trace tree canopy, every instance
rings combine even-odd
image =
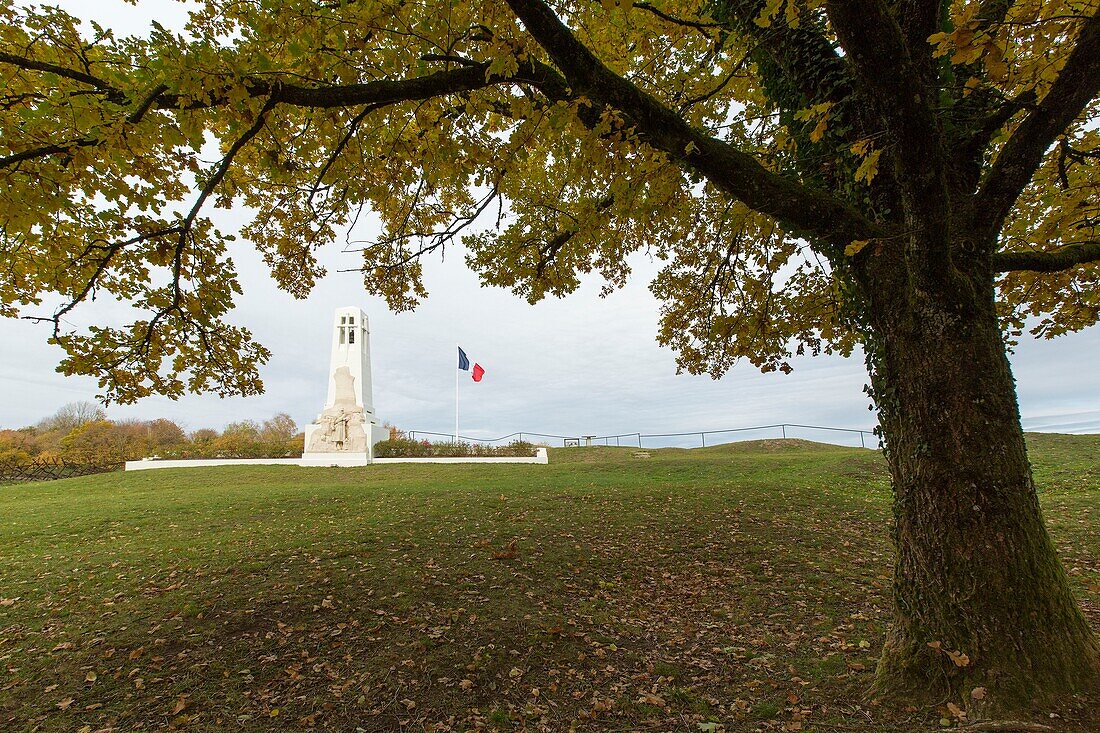
[[[124,38],[50,7],[0,9],[0,245],[7,265],[0,276],[0,313],[52,322],[52,337],[67,351],[64,372],[95,375],[112,401],[197,390],[250,394],[263,388],[257,373],[269,352],[226,318],[240,289],[226,245],[237,233],[216,230],[209,209],[246,206],[255,216],[239,234],[259,249],[281,288],[304,297],[322,273],[315,253],[368,214],[382,220],[383,236],[362,246],[364,284],[396,309],[412,308],[426,294],[419,258],[461,238],[484,282],[511,288],[531,301],[571,292],[587,273],[597,273],[614,289],[628,277],[627,254],[643,249],[666,262],[651,288],[663,302],[659,339],[677,349],[681,368],[718,375],[741,357],[765,369],[787,369],[791,352],[849,351],[861,336],[845,274],[853,262],[905,244],[907,197],[942,188],[966,194],[971,221],[996,242],[992,256],[1004,328],[1050,336],[1095,324],[1100,308],[1097,88],[1100,83],[1100,27],[1096,0],[954,2],[665,0],[543,4],[540,0],[437,2],[282,0],[278,2],[200,4],[182,33],[156,26],[146,38]],[[65,316],[98,295],[134,305],[132,324],[72,329]],[[937,193],[920,205],[941,209],[943,227],[952,216]],[[972,256],[954,244],[925,259]]]

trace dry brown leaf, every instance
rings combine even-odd
[[[949,702],[945,705],[949,711],[956,719],[960,720],[964,720],[966,717],[966,712],[953,702]]]
[[[970,661],[969,656],[960,651],[953,651],[949,650],[945,652],[954,664],[959,667],[965,667],[969,665]]]

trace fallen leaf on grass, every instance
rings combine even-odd
[[[56,707],[62,710],[66,710],[74,703],[74,699],[70,697],[62,700],[57,703]]]
[[[514,558],[517,554],[517,542],[514,538],[501,550],[493,553],[492,557],[497,560]]]
[[[970,661],[968,655],[960,651],[955,651],[947,650],[946,653],[954,664],[959,667],[965,667],[969,665]]]

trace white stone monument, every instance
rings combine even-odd
[[[374,412],[372,392],[368,321],[362,310],[356,307],[346,307],[335,310],[327,396],[324,409],[315,423],[305,427],[305,446],[302,465],[360,465],[372,462],[374,444],[389,437],[388,430],[380,426]]]

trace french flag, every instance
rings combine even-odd
[[[463,370],[470,371],[470,361],[463,349],[459,346],[458,351],[458,369]],[[472,378],[474,382],[480,382],[485,374],[484,368],[479,363],[473,363]]]

